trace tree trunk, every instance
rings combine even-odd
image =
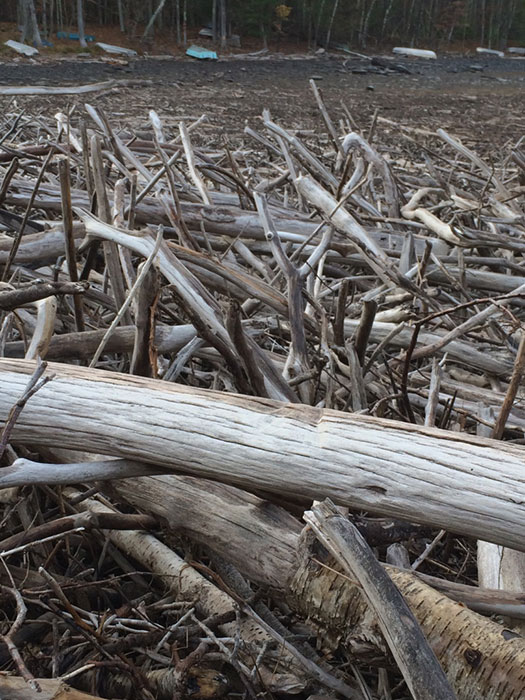
[[[325,49],[328,50],[329,45],[334,21],[337,11],[339,3],[339,0],[334,0],[333,8],[332,11],[329,24],[328,26],[325,44]]]
[[[219,0],[219,12],[220,34],[220,45],[222,49],[225,49],[227,45],[227,15],[226,0]]]
[[[24,44],[29,33],[29,18],[27,6],[27,0],[19,0],[17,7],[17,16],[18,24],[21,29],[20,42]]]
[[[180,0],[175,0],[175,10],[176,18],[175,16],[176,28],[176,35],[177,45],[181,45],[182,41],[181,26],[181,19]]]
[[[183,45],[186,46],[187,44],[187,0],[183,0]]]
[[[21,14],[23,26],[21,39],[19,40],[23,43],[29,41],[38,47],[42,47],[42,41],[38,25],[34,3],[34,0],[21,0]]]
[[[122,3],[122,0],[118,0],[118,9],[119,23],[120,31],[124,34],[126,31],[126,25],[124,15],[124,11]]]
[[[303,503],[328,496],[342,505],[439,527],[525,551],[525,449],[515,445],[440,430],[258,398],[193,389],[163,382],[58,364],[49,366],[57,377],[31,398],[14,427],[12,441],[84,450],[138,460],[203,477],[214,478],[252,490],[273,493]],[[35,366],[34,362],[1,359],[0,364],[0,418],[5,421],[10,410],[22,393]]]
[[[213,0],[212,5],[212,33],[213,43],[217,43],[219,31],[218,33],[218,0]]]
[[[314,48],[317,47],[320,28],[323,11],[324,10],[325,0],[321,0],[318,11],[314,34]]]
[[[30,23],[32,34],[32,41],[36,46],[41,47],[42,45],[42,40],[41,38],[37,20],[35,7],[34,0],[27,0]]]
[[[80,46],[83,48],[87,48],[87,44],[85,36],[84,11],[83,4],[83,0],[77,0],[77,17],[79,40]]]
[[[42,31],[44,38],[49,39],[50,35],[48,26],[47,7],[47,0],[42,0]]]
[[[362,40],[363,42],[361,46],[366,47],[367,42],[368,34],[370,19],[376,0],[371,0],[370,5],[366,14],[362,31]]]
[[[156,9],[152,14],[143,34],[143,39],[146,39],[149,33],[152,32],[155,22],[157,18],[162,11],[167,0],[159,0],[159,3]]]

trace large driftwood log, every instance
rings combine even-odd
[[[165,475],[113,482],[105,487],[111,496],[122,499],[146,512],[165,518],[170,527],[213,549],[251,579],[277,590],[297,612],[311,620],[318,628],[325,646],[333,649],[341,643],[351,657],[361,661],[376,660],[383,664],[388,650],[375,619],[370,613],[359,588],[339,573],[330,559],[318,549],[313,551],[301,543],[301,524],[283,509],[236,488],[189,477]],[[425,584],[420,574],[384,566],[407,601],[460,700],[514,700],[524,684],[525,640],[508,632],[500,625],[475,613]],[[461,591],[471,587],[459,586]]]
[[[95,696],[77,690],[69,686],[59,679],[38,679],[37,682],[40,690],[36,690],[29,686],[26,680],[20,677],[8,676],[2,676],[0,679],[0,689],[1,697],[8,698],[11,700],[98,700]]]
[[[115,545],[163,579],[167,588],[181,598],[194,601],[196,610],[208,616],[235,611],[236,601],[226,592],[218,588],[167,546],[151,535],[138,531],[127,531],[107,530],[107,536]],[[270,691],[294,694],[303,690],[310,683],[310,677],[300,660],[278,646],[274,649],[268,649],[264,656],[264,661],[257,664],[259,676],[264,684]],[[253,619],[244,616],[241,620],[221,625],[222,630],[226,636],[239,635],[251,648],[239,653],[241,664],[245,661],[251,665],[262,649],[271,644],[272,637]],[[355,700],[357,694],[344,682],[329,674],[320,673],[326,685],[350,700]],[[80,505],[80,510],[95,513],[112,513],[113,509],[92,499],[84,499]],[[67,489],[64,493],[65,499],[74,498],[80,494],[73,489]]]
[[[195,389],[139,378],[57,364],[48,367],[57,377],[31,398],[18,420],[12,434],[13,441],[77,449],[138,460],[264,492],[273,492],[301,502],[328,496],[339,504],[436,526],[519,549],[525,550],[525,450],[521,447],[450,432],[251,397]],[[21,395],[35,366],[34,362],[0,359],[0,419],[5,421],[10,409]]]

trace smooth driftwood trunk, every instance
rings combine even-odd
[[[517,446],[445,431],[263,399],[189,388],[153,380],[52,363],[47,371],[57,375],[27,403],[13,430],[12,441],[82,450],[137,460],[263,492],[270,492],[301,502],[328,497],[342,505],[432,525],[525,551],[525,449]],[[36,364],[29,361],[4,359],[0,361],[0,419],[5,421],[12,406],[21,395]]]

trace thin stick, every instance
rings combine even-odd
[[[27,613],[27,609],[20,592],[14,587],[0,586],[0,590],[10,593],[15,597],[17,614],[15,620],[11,626],[8,633],[0,635],[0,638],[6,646],[21,675],[34,692],[38,693],[42,692],[40,685],[28,669],[14,641],[15,636],[22,626],[26,618]]]
[[[322,116],[334,146],[341,156],[344,157],[344,152],[333,123],[330,117],[321,95],[321,94],[314,79],[310,79],[310,85]]]
[[[497,439],[501,439],[515,398],[520,385],[523,374],[525,370],[525,332],[522,332],[521,338],[517,354],[513,371],[505,397],[492,434],[492,438]]]
[[[150,268],[153,263],[158,252],[163,239],[163,227],[159,227],[159,229],[153,250],[148,258],[129,293],[110,326],[107,330],[98,347],[89,366],[91,368],[95,366],[107,342],[129,307],[145,278]]]
[[[364,301],[359,325],[355,337],[355,350],[361,366],[363,366],[368,342],[374,321],[377,309],[377,303],[373,300]]]
[[[203,201],[207,206],[211,206],[212,203],[203,180],[198,172],[196,168],[194,155],[188,131],[185,124],[181,121],[179,124],[179,128],[190,175],[201,196]]]
[[[42,377],[47,367],[47,362],[41,362],[39,359],[35,370],[26,387],[24,392],[11,409],[0,436],[0,459],[2,458],[9,440],[9,438],[19,416],[29,399],[47,383],[52,380],[54,375]]]
[[[65,245],[65,249],[69,275],[71,282],[76,283],[79,278],[76,263],[76,257],[75,242],[73,232],[73,217],[71,195],[70,165],[68,157],[60,157],[58,164],[61,190],[62,205]],[[84,331],[85,327],[83,315],[83,305],[82,298],[78,293],[73,296],[76,328],[78,332]]]
[[[442,375],[442,368],[437,358],[433,358],[431,375],[427,403],[425,407],[425,420],[424,425],[427,427],[434,427],[440,395],[440,390]]]
[[[36,197],[41,183],[50,161],[56,151],[52,146],[44,162],[36,180],[27,205],[22,221],[18,230],[15,235],[9,254],[9,256],[3,271],[2,277],[2,281],[6,281],[8,277],[10,269],[15,259],[17,253]]]

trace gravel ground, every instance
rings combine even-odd
[[[234,58],[208,62],[174,59],[159,60],[144,58],[114,63],[77,57],[59,60],[42,59],[36,62],[25,59],[0,63],[0,85],[56,85],[83,84],[111,79],[136,79],[134,86],[118,86],[102,93],[63,97],[0,97],[0,108],[6,113],[21,108],[33,113],[53,114],[59,109],[81,108],[83,102],[94,102],[123,123],[139,120],[146,122],[148,110],[154,107],[167,122],[208,114],[208,133],[240,134],[245,121],[255,126],[263,108],[269,108],[274,118],[290,128],[324,128],[309,85],[309,78],[316,78],[334,121],[343,117],[343,102],[359,126],[366,131],[375,113],[405,126],[429,129],[446,128],[483,152],[517,141],[525,134],[525,60],[497,58],[479,55],[468,57],[442,57],[435,61],[381,57],[409,72],[378,73],[369,61],[340,54],[312,58],[298,57],[268,57],[256,60]]]

